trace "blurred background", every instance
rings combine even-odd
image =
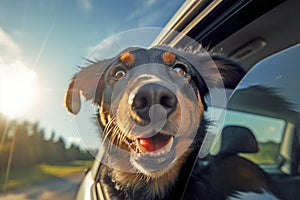
[[[0,7],[0,199],[41,199],[41,191],[32,196],[10,196],[8,191],[12,191],[16,195],[19,188],[55,178],[63,178],[83,171],[86,167],[91,165],[93,158],[87,150],[92,150],[98,147],[97,132],[90,133],[87,131],[84,144],[74,125],[74,117],[67,113],[64,107],[64,94],[72,76],[82,64],[83,60],[95,46],[105,39],[115,34],[135,28],[150,27],[163,27],[182,4],[183,0],[170,1],[156,0],[142,1],[136,0],[124,2],[113,0],[109,1],[81,0],[72,1],[68,0],[63,1],[59,0],[48,1],[42,0],[0,0]],[[9,195],[1,197],[1,193]],[[74,188],[70,190],[74,193]]]

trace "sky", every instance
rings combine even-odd
[[[107,1],[99,0],[27,0],[22,1],[14,0],[0,0],[0,111],[8,114],[10,118],[15,118],[20,121],[25,119],[34,122],[39,122],[41,128],[45,129],[47,138],[51,135],[51,131],[55,131],[57,137],[62,136],[68,144],[72,143],[83,144],[83,146],[92,147],[97,144],[96,133],[88,133],[84,136],[78,133],[78,128],[73,116],[66,112],[63,101],[66,89],[72,76],[83,62],[83,57],[87,56],[92,48],[107,38],[115,34],[137,28],[150,27],[158,27],[163,28],[176,11],[182,5],[183,0],[166,1],[162,0],[153,0],[143,1],[139,0],[123,1],[111,0]],[[81,137],[85,137],[83,143]]]

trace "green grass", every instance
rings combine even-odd
[[[63,163],[52,165],[44,164],[40,165],[40,169],[45,173],[56,177],[64,177],[80,172],[84,171],[87,166],[91,166],[92,162],[90,161],[74,161],[70,163]]]
[[[28,169],[16,170],[12,170],[9,175],[9,179],[7,184],[6,187],[7,190],[15,189],[21,187],[48,180],[55,178],[61,178],[66,177],[73,174],[81,172],[84,172],[84,170],[92,165],[92,161],[74,161],[70,162],[61,163],[53,164],[42,164]],[[5,174],[1,171],[0,178],[0,191],[3,191],[4,185],[4,180]]]

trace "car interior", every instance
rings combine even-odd
[[[282,133],[277,143],[279,147],[268,150],[273,154],[274,163],[259,163],[255,157],[247,157],[261,167],[267,174],[273,178],[284,195],[284,199],[293,199],[300,196],[298,188],[300,183],[299,168],[300,149],[299,142],[299,119],[300,119],[298,99],[299,99],[298,93],[299,87],[295,87],[296,79],[291,75],[286,74],[297,73],[298,69],[294,69],[298,62],[297,58],[300,51],[299,44],[275,55],[270,57],[254,66],[253,70],[249,71],[249,76],[257,74],[268,74],[271,66],[276,73],[275,77],[267,78],[258,85],[247,87],[243,86],[243,80],[231,97],[228,103],[228,109],[246,113],[250,113],[282,121],[283,127],[281,131]],[[263,143],[260,137],[265,134],[264,130],[256,130],[256,135],[260,142],[258,151],[264,152],[267,147],[262,145]],[[248,138],[246,142],[239,141],[245,145],[244,148],[249,144]],[[281,81],[282,77],[291,79],[287,81]],[[235,148],[235,144],[230,144],[231,148]],[[287,92],[294,93],[294,95],[287,95]],[[222,138],[227,136],[222,131]],[[221,148],[226,145],[222,141]],[[249,79],[245,81],[249,85]],[[245,153],[240,150],[239,153]]]
[[[254,132],[242,123],[228,124],[224,128],[220,137],[219,152],[215,155],[210,155],[201,161],[201,170],[206,170],[207,166],[212,165],[225,156],[243,157],[254,163],[271,177],[277,184],[286,199],[296,199],[300,197],[298,187],[300,183],[299,166],[300,155],[299,136],[299,121],[300,117],[299,100],[299,78],[290,74],[297,73],[299,64],[297,56],[300,52],[299,39],[300,27],[297,19],[300,19],[300,2],[290,0],[258,1],[189,1],[183,5],[165,27],[185,34],[202,44],[207,49],[228,57],[237,62],[247,71],[246,78],[242,80],[240,84],[232,94],[227,106],[228,110],[268,117],[281,120],[282,126],[281,134],[277,136],[279,145],[271,151],[273,156],[271,161],[258,160],[258,156],[266,153],[262,143],[265,139],[259,138],[262,130]],[[174,38],[170,32],[163,32],[154,43],[159,44],[166,44],[177,47],[182,39],[178,36]],[[292,77],[289,82],[282,80],[288,77]],[[271,76],[263,82],[264,76]],[[294,94],[294,98],[288,95],[285,93]],[[284,71],[290,71],[285,75]]]

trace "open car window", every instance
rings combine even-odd
[[[300,44],[289,48],[263,60],[254,66],[247,74],[233,93],[228,103],[228,110],[226,114],[225,126],[232,125],[239,125],[249,128],[253,133],[258,143],[259,149],[258,153],[248,154],[240,154],[265,168],[265,165],[271,165],[283,172],[289,174],[298,172],[299,152],[299,136],[298,136],[300,124],[300,80],[299,75],[300,71],[299,66],[300,62],[298,58],[300,54]]]
[[[227,115],[225,123],[225,126],[232,125],[237,125],[249,128],[253,133],[258,143],[259,149],[258,153],[244,154],[240,154],[243,156],[258,164],[270,165],[274,165],[278,164],[279,147],[281,143],[283,137],[286,124],[284,120],[260,115],[243,112],[233,111],[227,111]]]

